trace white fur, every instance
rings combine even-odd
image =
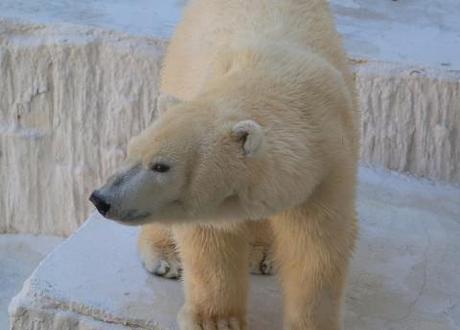
[[[137,170],[119,185],[109,181],[100,191],[112,205],[107,217],[129,224],[156,223],[171,226],[172,239],[177,245],[183,268],[185,304],[179,317],[181,329],[246,328],[247,271],[249,267],[251,232],[247,230],[247,220],[269,219],[274,235],[274,256],[284,293],[285,329],[336,330],[341,328],[341,308],[349,261],[357,233],[355,193],[359,117],[355,105],[353,80],[326,0],[192,0],[169,46],[162,74],[162,92],[184,101],[173,104],[151,125],[129,144],[128,160]],[[151,165],[159,161],[167,162],[171,169],[165,173],[151,173]]]
[[[181,103],[181,101],[177,98],[171,95],[167,94],[160,94],[157,101],[157,110],[160,115],[167,111],[169,108],[173,106]]]
[[[237,123],[233,128],[233,133],[239,140],[243,141],[242,147],[245,155],[249,157],[253,157],[257,155],[261,150],[263,146],[264,139],[264,135],[262,127],[253,120],[245,120]]]

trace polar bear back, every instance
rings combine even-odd
[[[249,1],[235,0],[192,0],[186,10],[182,21],[177,28],[168,50],[162,73],[161,93],[169,94],[184,100],[189,100],[198,94],[211,73],[214,60],[223,52],[257,42],[278,43],[280,48],[298,47],[307,49],[320,55],[339,70],[343,74],[346,81],[351,84],[351,77],[346,64],[346,58],[326,0],[253,0]]]

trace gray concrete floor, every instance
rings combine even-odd
[[[394,173],[365,169],[361,169],[358,191],[358,211],[361,225],[360,238],[351,268],[348,293],[346,299],[348,310],[346,329],[357,330],[456,330],[460,328],[460,188],[435,184]]]
[[[24,281],[33,271],[42,259],[55,247],[64,239],[51,236],[39,236],[20,234],[2,234],[0,237],[0,329],[8,329],[8,305],[11,299],[21,288]]]
[[[460,324],[460,187],[445,186],[392,173],[360,168],[357,206],[360,220],[360,237],[351,267],[344,314],[345,330],[459,330]],[[175,329],[176,314],[183,301],[182,287],[179,282],[160,279],[147,273],[138,260],[135,241],[138,229],[115,224],[94,214],[82,228],[51,255],[34,274],[32,280],[15,302],[16,318],[20,318],[24,310],[43,319],[46,324],[53,324],[53,318],[66,315],[68,324],[89,321],[105,329],[132,329],[127,324],[150,330],[156,323],[165,328]],[[252,276],[249,312],[250,329],[281,329],[281,297],[275,277]],[[4,301],[20,287],[20,279],[25,278],[43,254],[36,253],[31,242],[22,245],[21,240],[12,240],[7,236],[0,239],[0,251],[7,251],[0,256],[0,283],[9,283],[7,295],[2,294]],[[55,310],[41,316],[38,306],[47,305],[52,301]]]

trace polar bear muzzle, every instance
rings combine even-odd
[[[167,188],[175,181],[175,174],[171,164],[163,160],[157,160],[147,167],[142,165],[140,161],[129,161],[114,175],[109,178],[105,184],[94,191],[91,195],[89,199],[94,205],[99,213],[106,218],[112,220],[129,225],[141,225],[153,216],[157,216],[166,208],[171,206],[171,202],[177,199],[176,193]]]

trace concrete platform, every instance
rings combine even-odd
[[[345,45],[351,56],[370,60],[387,61],[455,70],[460,70],[460,21],[457,17],[460,13],[460,3],[455,0],[437,0],[383,1],[361,0],[329,0],[336,17],[338,28],[344,37]],[[126,0],[84,0],[80,1],[24,0],[2,0],[0,4],[0,17],[42,24],[68,23],[101,28],[122,32],[135,36],[159,37],[169,39],[181,15],[182,9],[188,0],[139,0],[134,3]]]
[[[362,330],[454,330],[460,328],[460,242],[460,189],[431,183],[397,175],[361,168],[358,207],[361,224],[360,240],[352,264],[345,310],[345,329]],[[49,255],[26,282],[21,292],[12,302],[9,308],[13,329],[122,329],[176,329],[175,318],[183,298],[180,283],[155,277],[143,270],[135,251],[136,228],[125,227],[102,219],[93,214],[80,230]],[[280,329],[281,322],[279,289],[275,277],[252,276],[251,281],[251,295],[249,313],[249,329],[262,330]]]
[[[155,118],[161,62],[170,36],[187,0],[141,0],[133,2],[126,0],[61,0],[1,0],[0,5],[0,130],[0,157],[4,170],[0,172],[0,232],[23,232],[70,235],[89,214],[88,194],[117,168],[124,157],[128,138],[137,134]],[[333,10],[356,73],[356,79],[362,114],[362,164],[381,167],[460,185],[460,53],[460,3],[456,0],[415,0],[393,1],[353,0],[331,0]]]
[[[0,329],[7,329],[9,323],[7,310],[11,299],[21,290],[23,283],[31,274],[43,258],[63,240],[63,238],[43,235],[38,236],[23,234],[2,234],[0,237]]]

